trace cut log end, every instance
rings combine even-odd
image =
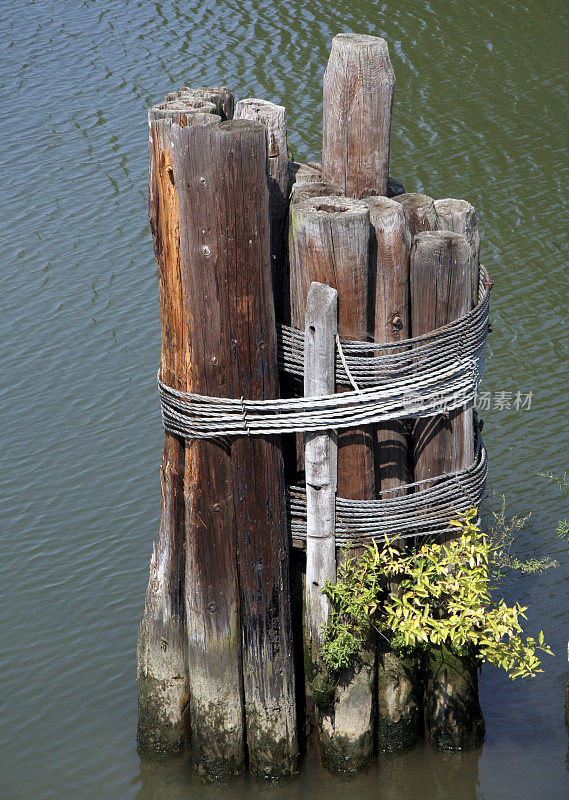
[[[433,198],[423,194],[417,193],[407,193],[396,196],[394,199],[403,206],[404,212],[411,235],[416,236],[419,232],[424,231],[436,230],[438,227],[437,215],[435,210]]]

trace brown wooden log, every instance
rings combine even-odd
[[[378,37],[345,33],[335,36],[324,78],[323,103],[323,138],[322,161],[324,181],[342,186],[346,195],[359,198],[369,195],[385,195],[387,190],[391,121],[395,79],[386,41]]]
[[[433,201],[437,217],[439,229],[451,231],[465,236],[471,248],[474,266],[472,274],[474,281],[478,281],[478,267],[480,263],[480,239],[475,211],[472,205],[465,200],[459,199],[446,198]],[[477,297],[478,286],[476,282],[473,286],[473,297]]]
[[[288,144],[286,121],[286,111],[284,107],[265,100],[247,98],[238,102],[235,107],[234,119],[246,119],[262,123],[267,131],[270,217],[271,229],[271,256],[272,278],[276,320],[282,323],[284,315],[285,292],[287,292],[285,264],[286,257],[285,240],[286,217],[288,209],[289,183],[290,178],[289,171]]]
[[[185,496],[186,500],[187,553],[185,600],[188,623],[188,658],[190,666],[190,707],[193,757],[196,770],[209,777],[220,777],[238,773],[243,767],[245,758],[237,571],[231,459],[229,448],[220,442],[202,440],[186,442]],[[213,166],[203,162],[211,155],[204,143],[209,142],[209,132],[194,127],[185,139],[178,128],[174,135],[174,167],[181,218],[182,278],[184,289],[184,306],[191,346],[186,390],[212,395],[225,394],[224,361],[225,357],[219,338],[220,312],[213,302],[217,292],[214,255],[204,252],[201,242],[202,231],[209,233],[211,208],[215,188]],[[185,178],[187,170],[191,172],[191,180]]]
[[[411,260],[411,328],[413,337],[427,333],[463,315],[473,307],[472,274],[475,269],[469,244],[463,236],[446,231],[422,232],[417,235],[413,244]],[[447,417],[443,415],[417,421],[414,427],[414,452],[415,480],[422,480],[458,470],[471,464],[474,458],[474,430],[472,409],[452,411]]]
[[[419,232],[414,241],[411,254],[411,331],[413,336],[427,333],[463,315],[471,309],[476,299],[473,294],[478,265],[474,262],[470,245],[463,235],[445,231]],[[425,714],[427,735],[436,749],[471,749],[481,743],[484,732],[484,723],[478,699],[477,664],[471,659],[458,657],[446,648],[433,648],[430,654],[425,696]],[[458,470],[471,464],[474,458],[474,424],[472,407],[417,421],[414,427],[414,450],[415,480],[422,480]]]
[[[374,338],[380,342],[397,342],[410,337],[409,305],[409,266],[411,239],[402,205],[386,197],[371,197],[364,200],[369,207],[372,232],[370,250],[370,264],[372,279],[375,283]],[[384,641],[380,639],[377,663],[377,744],[379,753],[398,753],[413,747],[419,739],[420,681],[415,664],[411,661],[407,662],[396,655]],[[401,421],[395,420],[375,426],[375,460],[376,492],[391,490],[387,497],[393,497],[406,493],[400,487],[412,480],[407,426]]]
[[[374,307],[374,339],[379,342],[396,342],[409,338],[409,258],[411,246],[411,238],[406,222],[402,205],[394,200],[381,197],[372,197],[364,200],[369,207],[372,232],[370,247],[370,265],[372,280],[375,284]],[[410,482],[410,476],[406,427],[402,422],[394,421],[376,426],[375,469],[377,491],[389,489],[396,490],[398,486]],[[398,492],[394,491],[390,496],[397,496]]]
[[[237,547],[241,628],[242,670],[249,765],[253,775],[280,776],[296,770],[297,748],[288,565],[288,539],[286,525],[282,449],[279,437],[242,437],[235,439],[230,448],[208,441],[192,443],[193,460],[190,478],[195,497],[187,519],[196,540],[194,548],[200,555],[202,590],[194,599],[195,613],[204,616],[202,644],[204,695],[210,694],[209,706],[203,705],[202,718],[210,740],[218,742],[218,759],[224,758],[219,718],[228,748],[230,728],[224,722],[230,715],[237,725],[239,644],[235,591],[235,539]],[[174,137],[174,166],[181,220],[181,268],[189,327],[194,391],[212,395],[264,399],[278,396],[275,326],[270,274],[270,238],[266,130],[261,124],[245,121],[226,121],[203,128],[176,129]],[[238,763],[235,745],[233,763]]]
[[[298,282],[291,286],[294,325],[304,307],[312,281],[329,285],[339,292],[338,334],[343,338],[364,339],[372,334],[374,325],[371,300],[368,290],[370,222],[368,206],[354,199],[326,196],[303,201],[291,207],[290,223],[291,255],[299,269]],[[318,712],[320,753],[324,764],[335,771],[357,772],[372,758],[374,746],[374,700],[373,696],[374,658],[372,651],[365,650],[352,668],[339,678],[333,708],[320,708]],[[372,430],[368,427],[340,432],[338,436],[338,496],[354,499],[372,499],[375,495]]]
[[[160,474],[162,505],[158,540],[152,556],[145,605],[140,624],[137,652],[138,712],[138,737],[141,748],[147,753],[163,755],[183,749],[188,734],[188,686],[184,597],[185,544],[184,465],[184,442],[180,438],[166,433]],[[161,379],[176,389],[185,389],[188,360],[187,330],[184,315],[180,266],[178,211],[176,194],[173,182],[171,130],[172,121],[176,120],[180,125],[197,124],[217,119],[188,104],[171,106],[162,104],[149,110],[149,214],[157,266],[161,328],[161,350],[160,369]]]
[[[303,330],[305,310],[303,295],[302,278],[303,267],[294,232],[295,216],[295,208],[304,201],[314,197],[331,196],[339,196],[343,194],[341,187],[322,183],[320,180],[321,172],[310,165],[297,165],[301,168],[293,170],[295,179],[291,189],[289,211],[287,218],[287,238],[288,242],[285,279],[288,290],[284,301],[283,322]],[[302,474],[304,470],[304,437],[302,433],[285,435],[285,466],[288,483],[296,483],[303,480]],[[283,389],[283,396],[292,397],[302,393],[302,384],[284,375],[281,382]],[[304,543],[297,541],[294,545],[304,548]]]
[[[415,193],[404,193],[393,198],[403,206],[408,227],[412,237],[423,231],[437,230],[438,222],[433,199],[426,195]]]

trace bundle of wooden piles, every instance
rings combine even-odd
[[[211,396],[263,399],[292,395],[299,390],[292,379],[277,373],[275,321],[304,330],[307,296],[313,281],[337,289],[339,338],[396,342],[429,332],[468,312],[477,300],[479,241],[474,210],[468,202],[407,193],[388,173],[394,75],[384,39],[342,33],[334,38],[324,81],[322,164],[299,164],[290,160],[284,107],[253,98],[234,103],[232,92],[222,87],[180,90],[149,111],[150,213],[158,269],[162,334],[160,378],[174,388]],[[285,486],[301,481],[305,464],[303,436],[238,437],[232,440],[188,440],[166,434],[162,466],[162,517],[140,629],[138,653],[139,741],[146,753],[170,753],[190,743],[196,770],[209,777],[236,774],[247,764],[253,775],[274,777],[294,773],[309,720],[323,762],[334,770],[355,772],[368,765],[378,753],[404,750],[417,742],[424,730],[435,747],[468,749],[479,744],[483,733],[475,667],[458,659],[434,660],[425,676],[372,638],[353,667],[338,679],[332,703],[318,705],[313,689],[327,607],[316,599],[322,588],[307,581],[303,613],[303,578],[307,555],[286,533]],[[404,492],[403,485],[460,469],[474,461],[474,424],[472,408],[407,424],[399,421],[339,432],[337,441],[337,496],[368,501],[386,489]]]

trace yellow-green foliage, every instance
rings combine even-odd
[[[346,556],[335,584],[327,583],[323,590],[331,600],[334,608],[327,629],[322,657],[328,669],[334,672],[347,667],[364,643],[372,625],[389,640],[395,650],[418,652],[432,646],[449,646],[458,654],[472,653],[480,662],[487,662],[503,668],[512,678],[533,676],[541,670],[537,650],[551,654],[541,631],[537,640],[531,637],[524,638],[521,624],[526,608],[516,604],[509,607],[503,599],[496,603],[491,596],[489,570],[493,549],[476,523],[477,511],[472,509],[450,524],[458,529],[456,539],[445,544],[427,543],[414,552],[404,552],[391,540],[379,547],[375,542],[357,560]]]

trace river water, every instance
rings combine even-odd
[[[0,328],[2,376],[0,584],[1,588],[0,711],[0,797],[4,800],[96,800],[266,797],[285,798],[472,798],[526,800],[568,798],[567,735],[562,719],[569,629],[569,547],[554,534],[558,519],[569,514],[568,501],[537,473],[568,468],[567,388],[568,219],[569,10],[565,1],[505,2],[446,0],[377,3],[359,0],[264,3],[235,0],[84,0],[4,0],[0,10],[2,176],[0,223],[3,259]],[[147,213],[147,106],[178,86],[227,83],[239,97],[259,96],[287,106],[291,142],[297,159],[319,159],[321,132],[321,83],[332,35],[343,30],[385,36],[397,76],[392,142],[392,172],[411,191],[469,199],[478,210],[483,260],[494,276],[493,325],[486,384],[490,409],[483,413],[491,473],[486,518],[504,492],[511,514],[533,513],[517,544],[522,557],[552,556],[561,562],[556,570],[537,575],[508,575],[501,591],[529,606],[528,631],[543,629],[556,654],[545,658],[545,674],[530,682],[513,682],[492,668],[483,671],[480,695],[487,724],[486,743],[479,754],[443,758],[422,748],[348,784],[325,775],[309,760],[296,780],[284,786],[254,788],[244,779],[223,787],[205,788],[192,780],[183,761],[164,766],[141,761],[136,748],[135,644],[152,543],[158,531],[161,428],[154,380],[159,354],[157,283]]]

